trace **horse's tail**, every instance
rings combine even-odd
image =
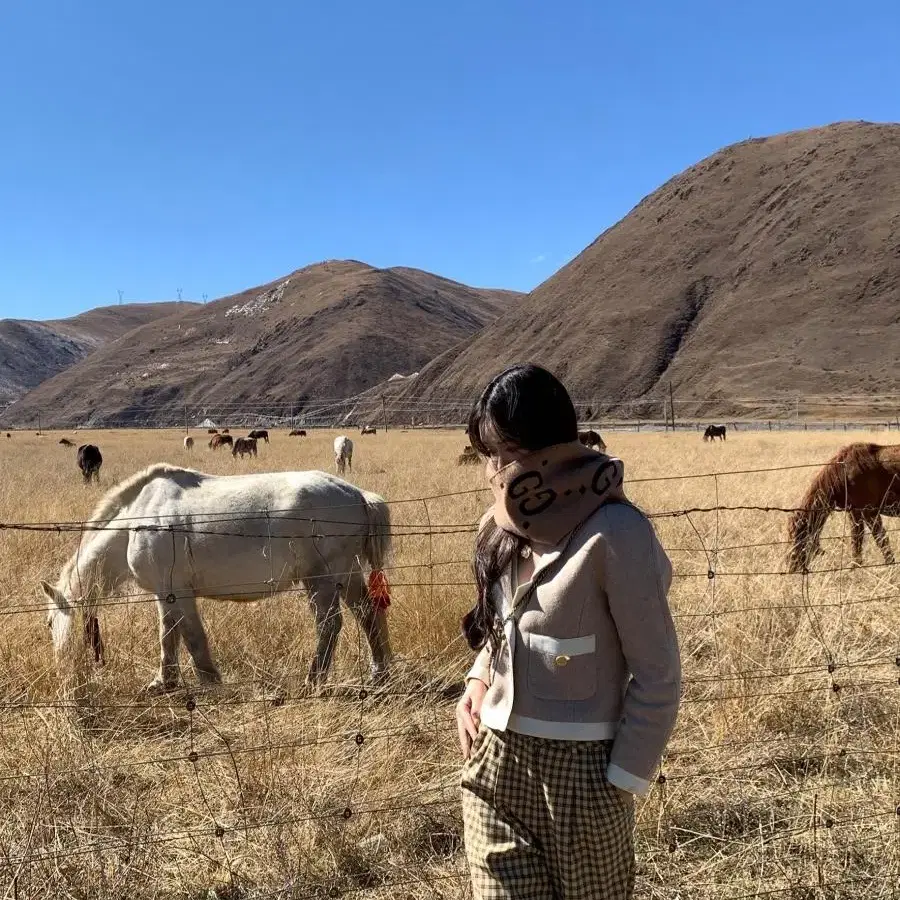
[[[364,545],[364,555],[374,571],[382,570],[390,555],[392,542],[391,537],[391,526],[390,509],[386,501],[379,495],[367,492],[362,492],[369,526]]]

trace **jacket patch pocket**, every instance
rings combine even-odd
[[[596,635],[590,635],[576,638],[560,639],[542,635],[526,633],[525,637],[528,648],[528,687],[533,696],[541,699],[562,701],[569,700],[584,700],[593,697],[597,690]]]

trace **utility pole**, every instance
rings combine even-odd
[[[183,300],[182,299],[182,290],[181,288],[177,288],[177,296],[179,301]]]
[[[383,418],[383,428],[386,433],[388,429],[386,414],[386,407],[384,394],[382,394],[381,399]]]
[[[185,404],[184,409],[185,434],[189,434],[189,430],[188,409],[187,404]]]
[[[671,381],[669,383],[669,392],[672,427],[673,433],[675,432],[676,424],[674,402],[673,389]]]
[[[203,292],[202,297],[203,303],[206,304],[208,300],[208,294]]]
[[[37,413],[38,423],[38,434],[40,435],[42,432],[41,418],[41,414],[39,410]]]
[[[118,305],[122,305],[124,291],[120,289],[117,291],[118,295]]]
[[[294,430],[295,425],[294,424],[294,405],[292,402],[290,405],[290,430]]]

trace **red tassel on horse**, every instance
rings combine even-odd
[[[368,594],[376,610],[386,610],[391,601],[390,596],[390,591],[387,578],[383,571],[379,570],[372,570],[369,575],[368,580]]]

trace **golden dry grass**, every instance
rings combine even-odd
[[[458,620],[471,601],[469,558],[472,534],[449,527],[476,522],[487,495],[471,494],[395,505],[394,603],[389,613],[399,672],[386,691],[359,690],[369,662],[354,624],[347,618],[331,683],[344,686],[314,698],[303,694],[301,681],[311,653],[312,622],[303,597],[285,595],[250,606],[206,603],[201,607],[226,686],[149,700],[140,693],[156,667],[156,610],[147,602],[111,606],[102,612],[109,664],[98,673],[90,707],[76,715],[59,704],[58,685],[36,585],[55,576],[78,540],[71,532],[0,530],[0,890],[3,897],[191,898],[296,897],[464,897],[467,891],[460,837],[452,693],[470,659],[458,636]],[[868,539],[865,569],[850,570],[844,516],[833,516],[818,566],[830,571],[804,578],[783,576],[787,517],[780,513],[722,511],[654,520],[678,572],[671,596],[684,658],[685,700],[663,769],[666,778],[638,808],[639,896],[689,900],[745,895],[796,898],[892,897],[900,864],[900,687],[900,571],[884,567]],[[82,520],[103,490],[146,464],[164,460],[215,472],[331,468],[332,432],[297,440],[278,432],[253,462],[208,452],[201,432],[193,455],[183,452],[178,432],[83,432],[70,438],[98,443],[105,456],[101,490],[82,486],[72,451],[58,446],[59,433],[0,439],[0,522]],[[680,476],[821,462],[857,434],[736,434],[725,444],[706,445],[695,435],[608,434],[610,450],[625,458],[632,497],[651,513],[697,507],[796,504],[814,469],[700,478]],[[481,469],[454,465],[464,440],[460,432],[393,432],[363,439],[357,435],[352,481],[394,500],[447,494],[481,487]]]

